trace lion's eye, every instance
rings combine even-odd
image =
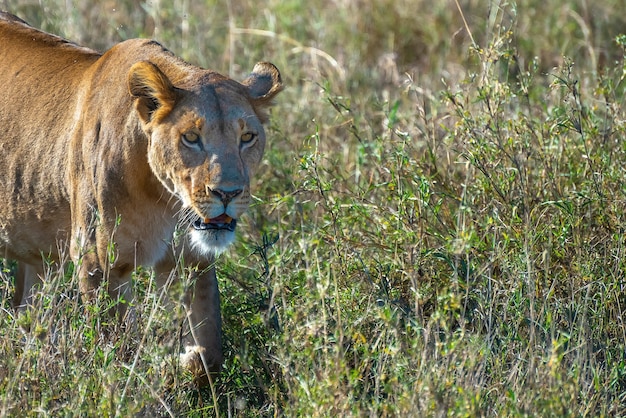
[[[199,144],[200,140],[200,139],[199,135],[193,132],[187,132],[182,135],[182,140],[185,145],[192,148],[197,148]]]
[[[249,143],[253,141],[256,137],[256,134],[255,134],[251,132],[247,132],[241,135],[241,139],[242,143]]]

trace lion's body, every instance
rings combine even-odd
[[[145,140],[118,129],[127,130],[127,121],[132,115],[132,98],[127,91],[125,74],[119,73],[118,80],[107,79],[106,68],[97,68],[100,54],[49,38],[38,32],[17,26],[22,33],[11,33],[15,25],[0,21],[0,40],[12,35],[11,42],[4,42],[0,52],[2,67],[0,74],[0,89],[5,105],[0,107],[0,122],[3,127],[0,139],[3,150],[0,154],[0,195],[5,204],[0,205],[0,237],[6,256],[34,264],[41,263],[41,252],[54,258],[59,240],[68,241],[71,230],[71,197],[76,183],[88,176],[94,190],[100,189],[104,180],[107,188],[116,188],[113,193],[103,190],[109,200],[105,206],[123,212],[129,198],[141,207],[141,214],[173,219],[172,208],[167,210],[167,198],[158,203],[158,195],[163,194],[163,188],[154,177],[152,187],[139,187],[128,191],[122,179],[150,178],[147,157]],[[120,58],[124,59],[124,50],[135,49],[139,60],[147,55],[141,48],[145,42],[130,41],[121,48]],[[106,100],[93,100],[99,94],[98,85],[107,85]],[[134,163],[130,166],[118,157],[123,149]],[[95,131],[112,127],[117,135],[102,135]],[[138,254],[140,265],[150,260],[152,254]],[[152,225],[162,226],[164,219],[153,219]],[[146,49],[158,53],[159,46],[147,45]],[[124,63],[126,74],[133,61]],[[151,221],[141,220],[142,228]],[[172,221],[166,223],[171,234]],[[118,213],[125,218],[133,214]],[[147,242],[156,241],[148,237]]]
[[[277,69],[263,62],[242,85],[214,72],[189,65],[152,40],[128,40],[101,54],[32,28],[12,15],[0,13],[0,201],[0,255],[30,265],[34,271],[41,271],[42,255],[56,260],[65,249],[80,266],[81,290],[85,297],[97,287],[105,276],[109,281],[109,292],[127,293],[130,273],[137,265],[156,266],[165,274],[173,265],[172,236],[182,213],[191,237],[178,248],[198,247],[185,257],[204,268],[212,263],[212,252],[218,252],[231,242],[236,219],[246,210],[249,198],[249,177],[260,161],[264,148],[263,111],[281,87]],[[189,295],[192,327],[208,325],[207,334],[219,333],[219,310],[214,269],[208,268]],[[221,353],[214,341],[220,342],[217,334],[195,341],[199,351],[214,351],[205,362],[219,364]],[[19,287],[23,304],[29,303],[31,277]],[[116,245],[113,260],[109,250],[111,241]]]

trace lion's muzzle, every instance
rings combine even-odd
[[[221,230],[234,231],[236,227],[237,220],[232,218],[225,214],[223,214],[215,218],[210,219],[206,218],[204,220],[200,218],[193,222],[193,226],[195,230],[201,231],[208,230]]]

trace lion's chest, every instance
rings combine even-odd
[[[176,224],[176,218],[168,211],[156,211],[152,213],[144,211],[140,213],[129,213],[121,215],[117,230],[114,234],[113,244],[114,252],[121,263],[131,263],[136,265],[151,266],[164,257],[167,252],[172,250],[172,241]]]

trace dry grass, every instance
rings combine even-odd
[[[148,274],[137,274],[139,332],[104,337],[105,316],[81,307],[72,275],[52,271],[38,309],[17,321],[8,306],[12,289],[9,269],[0,283],[4,316],[0,317],[0,415],[389,416],[626,416],[626,356],[624,230],[626,223],[624,169],[624,57],[626,38],[617,37],[626,25],[617,0],[589,2],[525,1],[516,6],[503,2],[427,2],[420,0],[267,1],[263,6],[249,0],[148,2],[126,0],[91,3],[5,1],[5,6],[36,25],[100,49],[131,36],[152,36],[189,61],[239,77],[260,60],[271,60],[281,69],[288,88],[281,96],[268,129],[270,144],[254,190],[258,202],[247,217],[239,243],[219,261],[227,361],[214,392],[198,390],[176,363],[181,312],[165,312]],[[30,322],[31,333],[20,332],[19,321]]]

